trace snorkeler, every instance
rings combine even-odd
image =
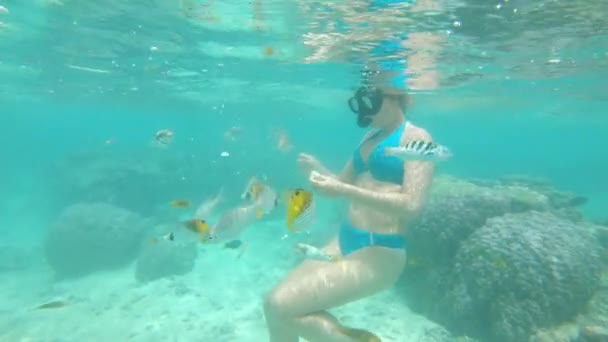
[[[405,113],[409,103],[406,91],[405,62],[380,61],[380,70],[365,73],[364,85],[347,101],[359,127],[375,129],[366,134],[339,175],[334,175],[311,155],[301,154],[298,159],[298,167],[308,176],[311,186],[321,196],[343,198],[350,202],[348,217],[344,219],[336,239],[323,248],[322,252],[339,257],[341,262],[327,262],[316,260],[305,260],[288,274],[265,298],[264,311],[271,342],[297,342],[301,336],[309,341],[380,341],[379,337],[368,331],[344,326],[326,310],[361,299],[390,288],[400,276],[406,261],[406,243],[404,235],[409,223],[420,211],[431,183],[434,170],[433,161],[403,159],[386,153],[385,148],[404,146],[409,141],[433,142],[428,132],[405,119]],[[399,44],[384,40],[379,47],[381,54],[387,54]],[[389,80],[386,85],[381,79]]]

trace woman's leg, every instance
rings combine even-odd
[[[388,288],[397,280],[405,264],[405,251],[378,247],[368,247],[355,252],[339,262],[326,262],[307,260],[289,273],[285,279],[270,292],[265,301],[265,313],[271,341],[276,342],[287,342],[298,341],[298,335],[312,341],[352,341],[347,335],[336,319],[324,310],[351,302],[371,295]],[[338,253],[339,249],[335,240],[323,249],[331,253]]]

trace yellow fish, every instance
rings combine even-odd
[[[197,219],[190,219],[192,220],[184,221],[183,223],[185,227],[194,232],[198,234],[203,238],[207,237],[209,233],[209,226],[205,220]]]
[[[286,225],[289,231],[294,232],[304,229],[313,223],[315,219],[315,206],[312,193],[303,189],[299,188],[286,193],[287,201],[286,199],[287,204]]]
[[[190,206],[190,201],[184,200],[174,200],[170,202],[170,204],[171,206],[179,208],[186,208]]]

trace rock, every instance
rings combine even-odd
[[[83,275],[99,270],[105,270],[123,266],[131,262],[137,253],[146,224],[140,216],[125,209],[103,203],[84,203],[71,206],[64,210],[56,222],[51,226],[43,244],[47,261],[59,277],[67,277]]]
[[[580,333],[579,325],[575,322],[569,322],[551,329],[542,329],[538,331],[532,336],[528,340],[528,342],[570,342],[577,341],[579,337]]]
[[[581,328],[581,335],[584,342],[604,342],[608,341],[608,329],[606,326],[588,325]]]

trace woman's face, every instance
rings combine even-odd
[[[357,116],[357,123],[359,127],[365,128],[369,126],[377,128],[383,128],[394,124],[395,114],[400,113],[399,100],[397,97],[384,94],[381,90],[374,88],[369,88],[361,87],[348,102],[351,109]]]
[[[381,106],[378,112],[374,115],[370,117],[371,121],[370,126],[377,128],[383,128],[392,122],[392,118],[394,117],[394,112],[396,109],[393,103],[394,99],[390,97],[384,96],[382,102]]]

